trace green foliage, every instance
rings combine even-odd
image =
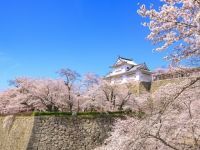
[[[81,112],[77,113],[67,112],[33,112],[23,113],[13,114],[16,116],[59,116],[72,118],[70,117],[87,118],[105,117],[122,117],[127,116],[141,118],[146,114],[143,112],[133,112],[119,111],[115,111],[113,112]],[[3,116],[8,116],[6,115],[0,115]]]
[[[123,114],[126,112],[118,111],[116,112],[81,112],[77,113],[67,112],[33,112],[33,115],[36,116],[45,116],[43,115],[47,116],[51,115],[60,116],[78,116],[91,115],[95,116],[96,115],[106,115],[119,114]]]
[[[138,112],[134,115],[141,119],[145,116],[145,112],[141,111]]]
[[[126,115],[133,116],[137,116],[138,114],[139,119],[143,114],[139,112],[128,112],[120,111],[116,111],[114,112],[81,112],[77,113],[65,112],[33,112],[33,115],[36,116],[64,116],[68,117],[72,116],[83,117],[95,118],[93,117],[107,117],[105,116],[114,117],[122,117]]]
[[[70,112],[33,112],[33,116],[70,116],[73,114]]]

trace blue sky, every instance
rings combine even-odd
[[[146,62],[152,70],[158,67],[167,66],[167,63],[163,61],[163,56],[167,53],[156,53],[151,51],[155,47],[145,38],[149,33],[148,29],[141,26],[141,22],[145,20],[137,14],[138,3],[144,3],[148,5],[152,2],[157,5],[160,4],[159,0],[103,0],[5,0],[0,2],[0,89],[5,89],[8,85],[7,81],[19,76],[42,77],[49,77],[56,78],[57,76],[55,72],[61,68],[71,68],[82,74],[89,72],[93,72],[100,75],[105,75],[109,70],[109,66],[113,64],[118,55],[125,57],[132,58],[138,63]]]

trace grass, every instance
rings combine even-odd
[[[67,112],[33,112],[33,115],[36,116],[101,116],[108,115],[112,116],[121,115],[125,115],[125,112],[119,111],[115,111],[117,112],[81,112],[77,113]]]
[[[70,119],[71,118],[89,119],[98,118],[113,117],[124,117],[125,115],[125,113],[123,112],[81,112],[77,113],[65,112],[33,112],[33,115],[36,116],[52,116],[61,117],[65,117]]]
[[[145,114],[144,112],[130,112],[120,111],[116,111],[114,112],[81,112],[77,113],[67,112],[33,112],[33,116],[57,116],[70,117],[87,118],[105,117],[122,117],[126,116],[142,118]]]
[[[131,112],[119,111],[115,111],[113,112],[81,112],[77,113],[67,112],[29,112],[14,114],[16,116],[56,116],[72,118],[74,117],[81,118],[90,118],[107,117],[123,117],[127,116],[141,118],[146,114],[143,112]],[[1,116],[8,116],[6,115],[0,115]]]

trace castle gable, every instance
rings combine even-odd
[[[121,65],[126,65],[133,66],[138,65],[131,59],[124,58],[122,57],[118,57],[118,58],[115,64],[112,66],[113,68],[123,66]]]
[[[148,68],[146,64],[145,63],[141,64],[139,64],[135,63],[132,59],[128,59],[123,57],[118,57],[118,58],[114,64],[113,66],[112,64],[112,68],[111,72],[104,78],[107,79],[112,80],[114,82],[127,82],[131,80],[142,81],[150,82],[151,80],[151,73]]]

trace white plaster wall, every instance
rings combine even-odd
[[[138,81],[140,80],[141,73],[142,72],[138,71],[137,70],[135,80]]]
[[[149,75],[143,74],[139,69],[136,73],[136,78],[135,79],[136,81],[140,81],[151,82],[152,78],[151,75]]]
[[[133,81],[138,81],[151,82],[152,78],[151,75],[149,75],[143,74],[139,69],[136,73],[136,74],[131,75],[133,76],[128,76],[124,75],[120,77],[116,78],[118,77],[112,79],[111,82],[111,83],[115,84],[113,83],[126,83],[132,80],[132,81],[135,80]],[[122,68],[125,69],[126,69],[126,67]]]
[[[152,80],[152,77],[153,76],[144,74],[144,79],[145,77],[144,81],[149,82],[153,81]]]
[[[132,67],[129,65],[123,65],[125,66],[121,66],[117,68],[114,68],[112,72],[111,71],[110,75],[115,75],[123,73],[127,71],[127,67]]]
[[[131,76],[129,76],[123,75],[122,77],[113,79],[111,83],[127,83],[134,80],[135,82],[136,78],[135,80],[135,75]]]
[[[151,82],[152,78],[151,75],[143,74],[140,70],[139,72],[140,78],[139,79],[140,81]]]
[[[129,79],[128,78],[128,77],[124,75],[122,78],[122,83],[127,83]]]

